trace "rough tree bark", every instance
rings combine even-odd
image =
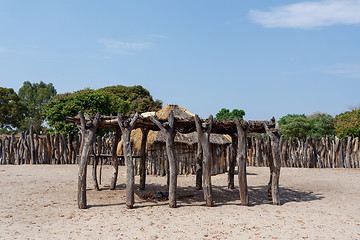
[[[87,166],[89,158],[89,154],[93,144],[98,123],[100,116],[100,112],[98,112],[93,120],[86,121],[84,115],[80,110],[79,114],[80,118],[80,126],[78,126],[79,130],[81,131],[82,137],[80,157],[80,160],[78,176],[78,207],[81,209],[87,209],[86,192],[86,180]]]
[[[118,175],[118,171],[119,161],[117,155],[117,148],[119,141],[120,135],[121,137],[121,131],[117,129],[115,135],[113,140],[112,138],[112,150],[111,148],[112,154],[113,172],[110,185],[110,190],[115,190],[116,186],[117,179]]]
[[[210,138],[210,135],[213,121],[213,117],[211,114],[209,117],[209,121],[207,122],[202,123],[199,118],[198,115],[195,115],[195,123],[197,131],[198,137],[198,141],[201,145],[203,150],[203,180],[204,198],[208,207],[212,207],[214,205],[212,193],[211,178],[211,167],[212,157],[209,138]]]
[[[140,157],[140,170],[139,168],[140,174],[140,185],[139,189],[141,190],[145,190],[146,176],[146,148],[147,138],[149,131],[149,130],[145,128],[141,128],[142,136],[141,142]]]
[[[123,145],[123,149],[126,167],[127,171],[126,178],[126,204],[127,208],[132,209],[134,204],[134,167],[132,155],[131,145],[130,138],[131,132],[138,118],[138,114],[137,113],[132,117],[126,118],[120,113],[118,113],[118,124],[120,127],[122,134]]]
[[[234,189],[234,178],[235,168],[237,156],[238,141],[238,137],[235,133],[231,135],[232,142],[231,145],[231,154],[229,159],[229,163],[228,180],[228,189]]]
[[[196,165],[196,188],[197,190],[201,190],[202,188],[202,183],[203,167],[203,163],[202,165],[203,159],[203,153],[202,148],[200,142],[201,141],[198,141],[197,148]]]
[[[176,134],[173,129],[174,127],[174,114],[172,110],[170,110],[168,116],[168,121],[161,124],[155,117],[151,116],[150,119],[154,124],[156,124],[163,134],[164,134],[166,143],[166,149],[168,160],[168,164],[169,168],[168,173],[169,185],[168,183],[169,191],[169,205],[171,208],[175,208],[177,203],[176,201],[177,177],[177,163],[174,152],[174,142],[175,134]]]
[[[272,174],[271,187],[272,200],[274,205],[280,205],[279,183],[279,181],[281,164],[279,148],[279,127],[277,122],[276,125],[277,133],[272,133],[264,122],[264,127],[267,133],[271,140],[271,146],[273,161],[271,165],[270,166],[270,170]]]
[[[237,135],[237,157],[236,157],[238,165],[238,174],[239,188],[241,203],[242,205],[246,206],[249,204],[248,191],[247,180],[246,171],[247,149],[247,140],[248,126],[247,122],[242,121],[244,126],[244,127],[240,126],[242,125],[239,119],[236,119]]]

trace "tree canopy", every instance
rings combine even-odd
[[[291,137],[292,138],[299,138],[305,140],[307,136],[313,136],[319,138],[329,136],[334,136],[334,119],[331,115],[324,113],[318,112],[308,116],[304,114],[289,114],[279,119],[278,121],[280,128],[280,134],[287,138]]]
[[[25,112],[25,108],[23,104],[21,103],[20,98],[15,91],[11,88],[6,88],[0,87],[0,126],[3,130],[5,128],[9,130],[15,128],[19,128],[20,124],[24,117]]]
[[[360,137],[360,109],[353,109],[355,110],[345,112],[340,114],[335,117],[335,130],[338,136],[341,137],[351,136],[354,137]]]
[[[25,81],[22,86],[19,90],[18,94],[21,100],[21,102],[26,108],[25,117],[21,124],[21,130],[28,129],[33,124],[35,131],[40,131],[43,123],[45,119],[42,115],[42,108],[50,99],[56,95],[56,90],[52,83],[47,84],[41,81],[40,83],[30,83],[29,81]]]
[[[45,106],[43,113],[44,117],[48,120],[49,126],[54,128],[60,132],[70,132],[72,131],[77,132],[77,128],[72,124],[66,122],[66,116],[76,116],[80,110],[85,114],[95,114],[98,110],[104,115],[115,115],[119,112],[127,114],[128,113],[132,113],[136,111],[140,113],[150,111],[155,111],[161,109],[162,105],[161,101],[158,100],[154,101],[147,90],[140,86],[127,87],[118,85],[120,86],[115,86],[103,88],[96,90],[89,89],[81,90],[76,92],[57,95],[50,101]]]
[[[235,109],[230,112],[230,110],[225,108],[222,108],[216,115],[216,119],[221,120],[236,119],[234,118],[242,119],[245,115],[245,111],[243,110]]]

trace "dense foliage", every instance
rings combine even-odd
[[[155,111],[161,109],[162,103],[158,100],[154,101],[147,90],[140,86],[129,87],[121,86],[114,86],[112,87],[108,87],[96,90],[88,89],[83,90],[72,93],[57,95],[47,104],[45,106],[43,113],[47,120],[50,126],[61,132],[66,132],[77,131],[75,126],[66,122],[66,116],[76,116],[80,110],[85,114],[95,114],[98,110],[104,115],[115,115],[119,112],[124,113]]]
[[[315,137],[320,138],[328,136],[331,137],[335,136],[335,118],[328,114],[324,113],[316,113],[307,117],[311,120],[311,126],[310,135]]]
[[[220,120],[235,119],[235,118],[242,119],[245,115],[245,111],[243,110],[235,109],[230,112],[230,110],[225,108],[222,108],[216,115],[216,119]]]
[[[307,116],[304,114],[289,114],[279,119],[278,123],[280,127],[280,134],[288,138],[297,138],[305,140],[307,136],[313,136],[319,138],[329,136],[334,136],[334,119],[331,115],[324,113],[316,113],[309,116]]]
[[[41,81],[40,83],[30,83],[29,81],[25,81],[20,89],[18,94],[21,99],[21,103],[26,107],[25,116],[21,124],[20,129],[21,130],[29,129],[30,125],[33,125],[35,131],[39,131],[42,129],[42,125],[45,119],[42,114],[42,108],[51,98],[55,96],[57,92],[52,83],[47,84]]]
[[[355,110],[345,112],[340,114],[335,117],[336,124],[335,125],[335,130],[338,136],[341,137],[351,136],[354,137],[360,137],[360,109],[353,109]]]
[[[25,109],[24,105],[21,103],[20,98],[15,91],[11,88],[6,88],[0,87],[0,124],[1,132],[5,133],[9,133],[6,131],[11,129],[20,127],[21,121],[24,119]]]

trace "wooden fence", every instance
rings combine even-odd
[[[47,134],[39,136],[30,129],[29,133],[22,132],[21,134],[4,135],[0,135],[0,165],[9,164],[77,164],[80,145],[78,139],[81,138],[71,134],[56,133],[51,135]],[[304,141],[297,139],[286,139],[282,136],[279,144],[281,156],[282,167],[317,168],[360,168],[360,157],[359,138],[354,138],[340,139],[336,137],[331,141],[329,137],[320,139],[309,137]],[[270,141],[262,137],[248,137],[248,157],[247,161],[249,166],[269,166],[266,152],[270,149]],[[106,137],[97,137],[93,149],[93,153],[111,156],[114,137],[115,136],[111,135]],[[180,174],[194,174],[195,158],[195,151],[184,151],[187,153],[180,156],[179,167]],[[166,162],[166,156],[159,156],[160,163],[154,163],[154,154],[148,151],[148,174],[157,174],[162,175],[166,174],[166,169],[161,168]],[[229,158],[230,154],[226,154],[226,160],[219,159],[223,164],[220,166],[228,166]],[[102,159],[104,164],[111,164],[111,157],[103,157]],[[222,170],[213,174],[222,173],[225,169]],[[134,166],[137,170],[137,161]]]

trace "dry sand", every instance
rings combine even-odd
[[[194,189],[195,176],[178,176],[178,208],[170,209],[167,202],[143,200],[141,197],[149,192],[166,191],[166,177],[147,176],[147,189],[143,191],[136,190],[135,208],[130,210],[125,208],[125,168],[121,166],[118,185],[115,191],[108,190],[112,171],[111,165],[103,168],[102,191],[93,191],[90,170],[88,176],[88,189],[87,193],[89,209],[83,210],[77,209],[77,166],[63,165],[41,166],[23,165],[21,166],[0,166],[0,239],[308,239],[360,239],[360,169],[282,169],[280,178],[282,206],[273,206],[266,198],[266,188],[269,172],[268,168],[248,168],[248,179],[250,203],[249,207],[240,206],[239,194],[238,190],[227,190],[227,174],[212,176],[213,192],[216,206],[212,208],[204,206],[202,192]],[[136,176],[136,184],[140,181]]]

